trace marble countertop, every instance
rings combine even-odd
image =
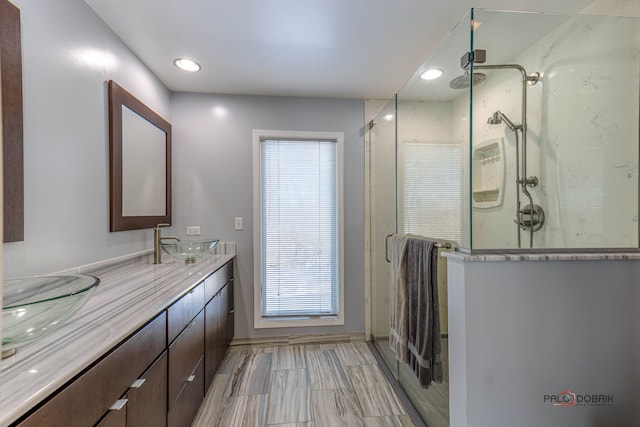
[[[440,255],[452,260],[464,262],[494,262],[517,261],[592,261],[615,260],[640,260],[640,252],[598,252],[590,253],[586,252],[582,253],[565,252],[551,253],[503,253],[481,254],[468,254],[461,252],[443,252]]]
[[[230,243],[219,244],[212,256],[203,258],[190,266],[164,255],[163,264],[153,265],[153,254],[147,251],[129,256],[59,272],[71,274],[90,274],[100,278],[100,283],[91,297],[83,307],[57,331],[19,348],[15,355],[2,361],[0,377],[0,426],[7,426],[95,361],[105,353],[130,335],[235,256],[235,245]]]

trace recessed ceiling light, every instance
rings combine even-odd
[[[393,120],[394,116],[393,114],[388,114],[384,116],[384,118],[386,121],[390,121]]]
[[[432,68],[434,69],[429,69],[420,75],[423,80],[433,80],[438,78],[442,76],[444,72],[440,69]]]
[[[173,62],[175,66],[185,71],[192,72],[196,72],[200,70],[201,66],[196,62],[190,59],[186,58],[178,58],[173,61]]]

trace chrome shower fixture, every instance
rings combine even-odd
[[[505,114],[498,110],[487,119],[487,123],[493,125],[500,124],[504,122],[510,130],[514,131],[522,129],[522,125],[515,125]]]
[[[460,64],[465,74],[450,81],[450,87],[456,89],[465,88],[476,84],[476,74],[482,75],[478,82],[483,82],[487,78],[484,73],[476,72],[476,70],[514,70],[520,73],[522,77],[521,108],[521,123],[516,125],[504,114],[499,109],[488,118],[487,123],[492,125],[504,123],[515,135],[516,165],[516,200],[517,216],[514,221],[518,227],[518,247],[521,248],[521,239],[520,230],[529,231],[529,247],[533,249],[533,232],[538,230],[543,226],[545,219],[543,208],[533,202],[533,198],[528,188],[536,187],[540,181],[534,176],[527,177],[527,86],[536,84],[541,79],[541,74],[537,72],[528,74],[523,66],[516,64],[485,64],[487,56],[485,50],[477,49],[466,53],[461,57]],[[520,197],[521,193],[527,197],[529,204],[522,208]],[[473,79],[469,78],[470,69],[473,69]]]
[[[541,74],[538,72],[534,72],[526,76],[526,80],[529,85],[535,85],[540,79],[541,78]]]
[[[464,74],[454,78],[449,82],[449,87],[453,89],[464,89],[469,88],[471,79],[470,74],[468,70],[464,70]],[[481,83],[485,81],[487,76],[483,73],[475,72],[473,74],[473,80],[471,84],[474,86]]]

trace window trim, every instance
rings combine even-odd
[[[344,325],[344,193],[343,170],[344,132],[304,131],[272,130],[261,130],[253,129],[253,201],[254,283],[254,329],[294,327],[329,326]],[[266,139],[316,140],[335,141],[337,145],[337,172],[338,234],[338,261],[339,267],[338,282],[338,316],[307,316],[280,318],[263,318],[261,311],[261,246],[261,214],[260,209],[261,203],[261,157],[260,142]]]

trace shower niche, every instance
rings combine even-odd
[[[472,168],[473,172],[472,179],[473,185],[472,192],[473,208],[492,208],[502,205],[503,199],[505,170],[504,143],[502,138],[495,138],[484,141],[473,148],[472,163]]]

